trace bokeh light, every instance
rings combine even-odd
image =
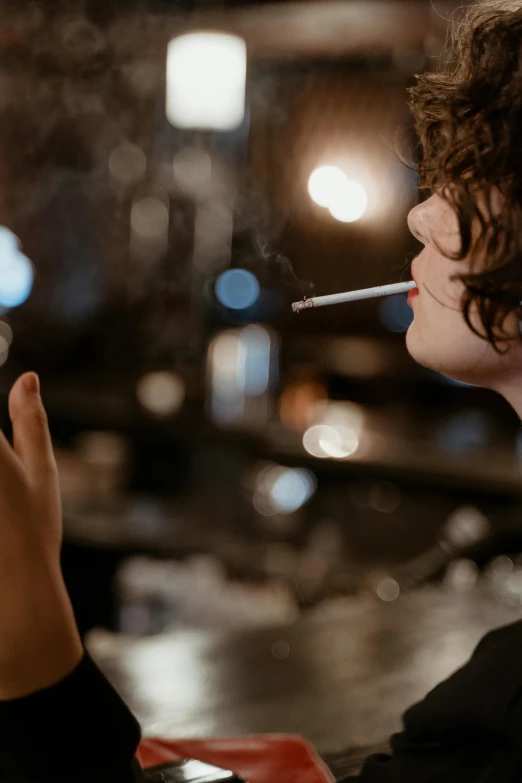
[[[245,375],[246,353],[245,345],[241,338],[239,330],[225,330],[214,337],[209,346],[208,353],[208,373],[210,389],[210,415],[213,420],[222,424],[230,424],[241,420],[244,414],[245,398]]]
[[[253,305],[259,296],[260,290],[259,283],[254,275],[250,272],[244,269],[234,268],[226,271],[217,279],[215,289],[216,296],[220,303],[229,309],[240,310],[245,309]]]
[[[251,324],[243,328],[225,330],[214,337],[209,346],[208,352],[209,412],[212,418],[222,424],[243,423],[258,426],[265,422],[269,412],[268,397],[270,390],[278,376],[278,337],[272,330],[258,324]]]
[[[336,428],[343,427],[350,429],[359,434],[362,430],[364,423],[364,411],[358,404],[348,401],[341,402],[329,400],[321,400],[315,405],[314,415],[315,419],[314,423],[321,424],[326,424]]]
[[[5,321],[0,321],[0,336],[4,341],[7,345],[8,349],[13,341],[13,332],[11,326]]]
[[[308,184],[308,191],[313,201],[320,206],[324,207],[328,207],[341,201],[348,182],[346,176],[339,167],[327,165],[329,166],[322,166],[314,170],[309,179]]]
[[[370,489],[368,498],[369,504],[372,508],[381,513],[386,514],[396,511],[400,504],[402,499],[402,495],[400,490],[394,483],[387,481],[383,481],[373,485]]]
[[[271,335],[265,327],[256,324],[252,324],[242,329],[240,338],[245,348],[245,393],[250,396],[258,396],[266,392],[269,386],[272,361],[273,340]]]
[[[489,441],[491,434],[491,421],[485,412],[478,409],[474,410],[470,409],[461,411],[447,418],[440,426],[437,433],[437,442],[441,448],[457,456],[464,456],[472,453],[484,447]]]
[[[281,641],[274,642],[271,647],[271,652],[272,656],[278,660],[283,660],[287,658],[290,654],[290,648],[289,643],[283,640],[279,640]]]
[[[386,602],[391,602],[397,599],[400,594],[400,587],[397,581],[390,577],[386,577],[377,583],[376,590],[377,597]]]
[[[313,201],[320,206],[328,208],[332,216],[339,221],[347,223],[356,221],[362,217],[368,208],[368,195],[364,187],[355,181],[349,180],[344,172],[337,166],[327,165],[315,169],[310,176],[308,182],[308,191]]]
[[[270,492],[271,499],[275,507],[282,513],[292,513],[300,507],[310,498],[314,491],[316,484],[314,476],[309,471],[302,469],[281,469],[272,476],[273,483]]]
[[[389,331],[395,333],[403,333],[407,331],[413,320],[414,316],[413,312],[407,302],[407,295],[401,294],[384,297],[379,307],[379,319],[383,326]]]
[[[132,206],[130,219],[133,232],[141,238],[148,240],[152,240],[162,236],[167,232],[169,221],[169,206],[164,199],[154,195],[147,195],[136,200]]]
[[[465,592],[471,590],[475,585],[479,576],[479,569],[475,562],[471,560],[462,558],[452,561],[447,568],[443,580],[445,585],[458,592]]]
[[[0,306],[7,308],[14,308],[24,303],[30,295],[32,288],[34,276],[33,267],[29,259],[23,254],[17,250],[11,250],[0,255]],[[6,242],[6,250],[8,245]]]
[[[317,486],[317,481],[314,474],[306,469],[294,469],[272,464],[268,464],[261,469],[256,478],[253,502],[255,509],[264,516],[270,516],[276,514],[292,514],[305,504],[313,495]]]
[[[0,334],[0,366],[4,364],[7,360],[9,353],[9,344],[4,336]]]
[[[343,190],[330,200],[328,207],[331,215],[338,221],[346,223],[354,222],[360,219],[366,212],[368,205],[368,196],[365,189],[357,183],[352,181],[346,181]]]
[[[313,456],[320,458],[331,458],[340,459],[348,457],[354,454],[359,446],[359,435],[355,429],[347,426],[341,425],[334,426],[325,424],[319,424],[311,427],[304,433],[303,440],[303,445],[306,451]]]
[[[455,547],[464,548],[471,546],[488,537],[491,531],[491,526],[489,520],[477,507],[471,506],[464,506],[456,509],[450,514],[446,521],[442,530],[442,536]]]
[[[142,406],[154,415],[162,417],[174,414],[182,407],[185,396],[185,384],[183,379],[175,373],[167,371],[149,372],[141,377],[137,384],[136,394]]]
[[[244,120],[247,54],[245,41],[237,36],[218,32],[193,32],[173,38],[168,45],[167,62],[166,114],[169,121],[174,127],[226,131],[237,129]]]
[[[111,181],[120,185],[129,186],[136,184],[145,178],[147,163],[145,154],[142,148],[138,145],[129,142],[125,142],[113,149],[109,155],[108,166]]]
[[[21,246],[19,239],[16,236],[11,230],[4,226],[0,226],[0,262],[6,255],[8,256],[19,251]]]
[[[491,573],[495,577],[505,577],[513,571],[514,565],[513,561],[508,557],[504,555],[500,555],[492,559],[489,565],[489,569]]]

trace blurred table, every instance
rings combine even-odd
[[[115,636],[104,631],[93,631],[86,642],[92,654],[140,720],[145,734],[169,737],[226,736],[267,732],[295,732],[310,739],[322,755],[346,753],[346,749],[380,744],[401,727],[401,712],[466,661],[484,632],[522,618],[522,607],[508,607],[480,588],[464,594],[452,593],[440,587],[429,587],[409,593],[389,605],[370,599],[356,599],[319,610],[290,627],[231,634],[192,630],[142,639]]]

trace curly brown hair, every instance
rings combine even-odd
[[[417,77],[417,82],[409,91],[410,103],[420,143],[421,159],[417,166],[420,191],[438,192],[456,212],[460,231],[460,251],[446,256],[456,260],[470,259],[469,271],[455,275],[465,286],[462,303],[464,318],[473,332],[489,342],[500,354],[499,342],[513,338],[505,327],[506,318],[512,313],[522,316],[522,0],[484,0],[466,9],[463,15],[451,24],[446,49],[435,72],[427,72]],[[505,200],[500,215],[493,208],[493,188],[500,188]],[[472,325],[470,315],[475,303],[483,331]]]

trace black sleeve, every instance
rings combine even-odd
[[[513,783],[522,779],[522,667],[519,660],[522,647],[522,622],[488,633],[479,644],[469,662],[430,692],[424,700],[407,710],[403,717],[403,731],[391,738],[391,754],[377,754],[367,759],[358,777],[347,778],[340,783],[462,783]]]
[[[139,724],[120,697],[86,652],[81,662],[71,673],[57,684],[22,698],[0,702],[0,783],[95,783],[136,783],[148,780],[134,757],[141,735]]]

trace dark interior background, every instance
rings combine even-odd
[[[426,581],[444,579],[454,589],[468,589],[489,568],[520,568],[520,421],[503,400],[490,391],[456,384],[418,366],[407,355],[404,336],[411,317],[403,296],[326,308],[294,316],[290,303],[312,293],[318,295],[408,280],[411,260],[421,248],[406,228],[406,214],[419,201],[415,171],[401,162],[398,152],[415,162],[415,136],[405,94],[417,74],[436,65],[456,2],[3,2],[0,13],[0,221],[18,236],[34,266],[35,282],[30,299],[2,315],[14,338],[0,371],[2,425],[9,432],[6,397],[14,378],[26,369],[39,371],[61,469],[65,511],[64,569],[82,631],[98,624],[145,634],[172,626],[234,623],[231,596],[222,595],[224,609],[212,620],[185,603],[172,585],[232,584],[258,588],[244,616],[262,622],[264,617],[287,620],[323,601],[375,594],[375,600],[390,600]],[[243,36],[249,53],[246,120],[236,132],[179,131],[165,120],[165,49],[171,37],[193,29],[222,29]],[[260,324],[271,335],[271,385],[256,403],[228,423],[212,414],[212,347],[225,330]],[[196,266],[195,229],[198,203],[174,183],[172,161],[186,150],[212,160],[213,209],[232,204],[233,233],[227,251],[206,266]],[[319,165],[335,162],[363,173],[373,209],[357,223],[340,223],[314,204],[307,193],[308,176]],[[308,419],[321,399],[345,416],[363,416],[360,449],[340,459],[314,456],[302,445]],[[168,205],[168,233],[160,251],[133,246],[132,205],[141,193],[161,195]],[[307,481],[312,495],[290,512],[287,505],[269,511],[254,498],[266,466],[297,471],[282,505]],[[229,267],[253,272],[262,290],[254,305],[239,311],[217,301],[215,281]],[[173,373],[184,401],[165,415],[155,415],[141,403],[136,388],[148,372]],[[115,151],[133,145],[115,179]]]

